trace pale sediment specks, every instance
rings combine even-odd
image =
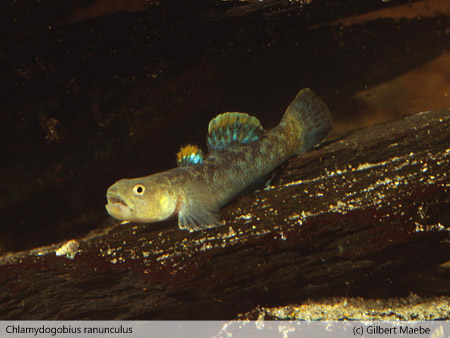
[[[56,256],[65,256],[70,259],[74,259],[75,256],[78,250],[79,244],[79,242],[75,240],[70,240],[67,242],[58,249],[55,252]]]
[[[370,208],[377,210],[387,208],[391,211],[382,217],[398,216],[405,217],[403,205],[395,202],[395,193],[408,190],[407,186],[413,182],[424,187],[436,185],[443,187],[449,187],[446,170],[442,170],[438,168],[449,164],[450,148],[437,153],[417,154],[411,152],[401,156],[395,156],[387,160],[376,162],[368,162],[348,164],[340,168],[335,167],[331,170],[326,168],[316,177],[310,177],[306,179],[292,180],[283,184],[267,186],[264,190],[268,192],[288,194],[285,189],[292,190],[290,205],[294,211],[286,218],[286,222],[296,226],[302,225],[306,221],[318,216],[330,213],[345,214],[352,211]],[[428,225],[426,229],[445,230],[441,223]],[[416,231],[421,231],[425,228],[417,222]],[[329,203],[331,194],[336,196],[335,202]],[[423,213],[419,202],[417,209],[418,214]],[[408,218],[410,222],[416,222],[413,214]],[[393,143],[389,147],[396,147],[399,143]],[[426,174],[433,171],[433,175]],[[282,213],[289,213],[283,209]],[[366,187],[360,188],[362,184]]]

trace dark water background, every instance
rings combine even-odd
[[[202,12],[205,2],[175,4],[169,1],[74,1],[61,3],[50,1],[4,1],[1,6],[0,60],[1,72],[0,110],[2,147],[0,179],[1,195],[0,252],[22,250],[85,235],[89,231],[107,226],[112,222],[104,209],[106,188],[120,178],[141,176],[173,167],[178,146],[189,143],[204,144],[208,121],[217,114],[226,111],[243,111],[257,116],[268,129],[279,122],[285,108],[302,87],[311,87],[327,101],[336,121],[334,134],[423,111],[450,107],[450,2],[442,0],[425,0],[393,6],[391,2],[381,2],[366,13],[342,7],[341,12],[310,10],[307,3],[291,1],[289,11],[253,12],[246,15],[236,15],[232,12],[251,2],[223,1],[211,2],[211,9]]]

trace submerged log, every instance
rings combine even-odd
[[[394,122],[373,126],[353,132],[306,154],[291,159],[278,170],[271,185],[238,199],[222,210],[224,226],[206,231],[190,233],[179,230],[175,221],[147,225],[133,224],[118,225],[106,232],[69,244],[66,252],[56,251],[57,245],[4,256],[0,260],[0,318],[8,319],[227,319],[259,306],[277,306],[299,302],[307,298],[333,295],[374,296],[381,280],[411,275],[450,260],[450,144],[450,110],[422,113]]]

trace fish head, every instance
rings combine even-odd
[[[118,181],[109,188],[106,195],[108,203],[105,207],[110,215],[116,219],[136,222],[147,223],[157,222],[168,219],[176,213],[179,197],[177,193],[172,188],[169,182],[162,182],[151,177],[143,177],[145,178],[127,179],[123,179]]]

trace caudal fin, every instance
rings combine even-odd
[[[298,148],[294,155],[297,155],[310,150],[316,145],[321,142],[332,128],[332,116],[325,102],[320,99],[311,89],[305,88],[300,91],[288,107],[281,122],[281,125],[291,123],[293,124],[298,133]]]

